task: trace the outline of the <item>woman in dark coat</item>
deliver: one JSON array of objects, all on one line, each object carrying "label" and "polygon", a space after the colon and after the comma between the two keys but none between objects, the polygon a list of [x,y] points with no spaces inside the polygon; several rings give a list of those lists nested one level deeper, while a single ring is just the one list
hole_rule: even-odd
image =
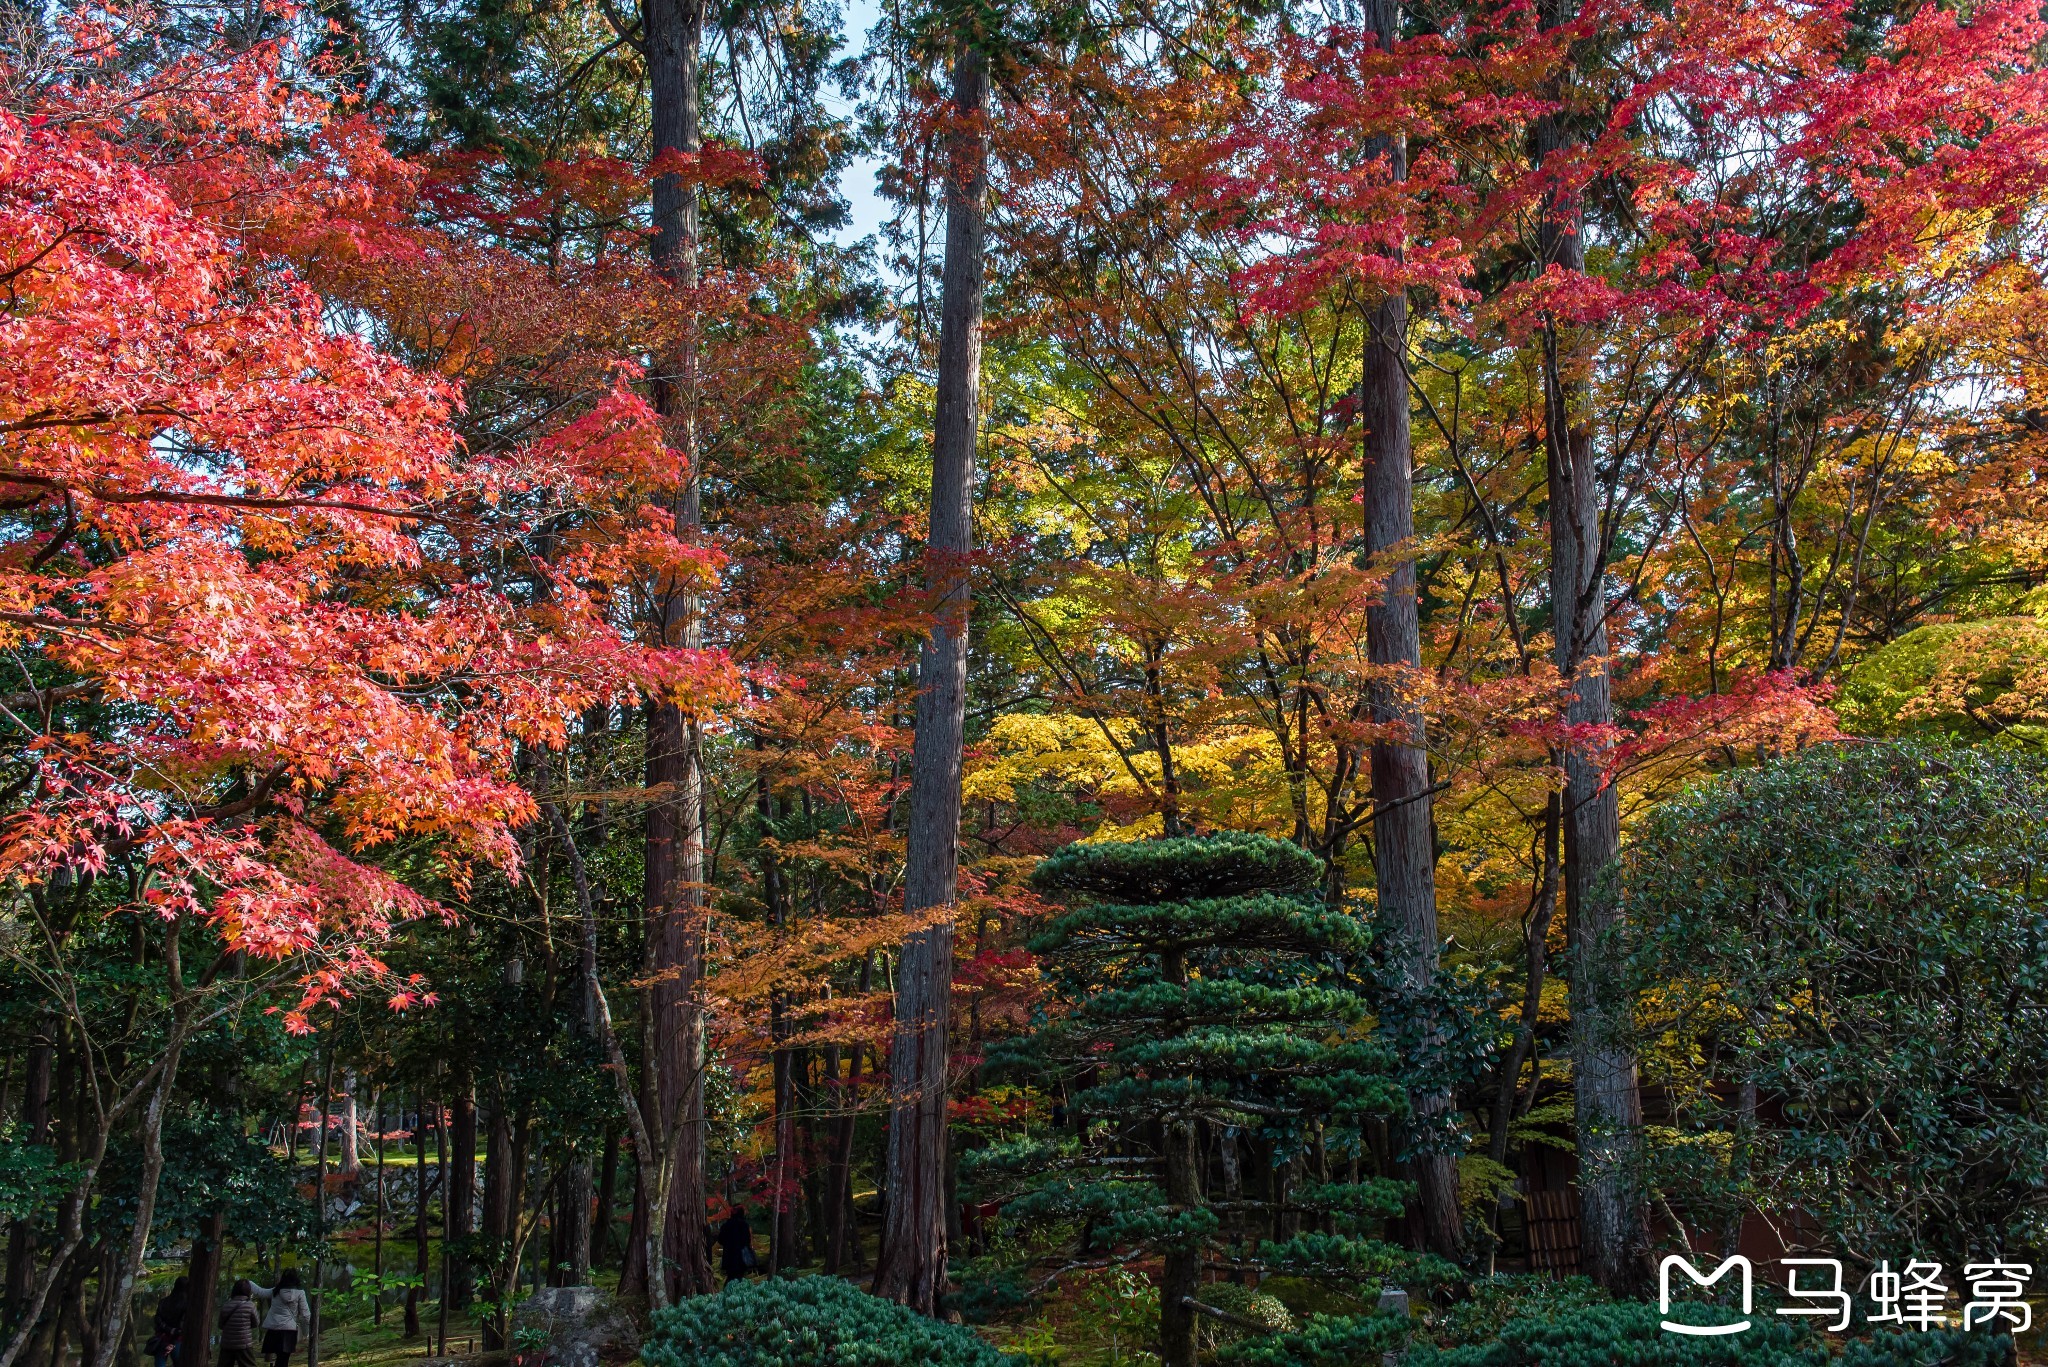
[{"label": "woman in dark coat", "polygon": [[187,1309],[187,1278],[180,1275],[156,1306],[148,1348],[156,1367],[171,1367],[177,1362]]},{"label": "woman in dark coat", "polygon": [[752,1268],[753,1261],[751,1228],[743,1207],[735,1205],[727,1218],[719,1228],[717,1239],[721,1255],[721,1270],[728,1284],[746,1275]]}]

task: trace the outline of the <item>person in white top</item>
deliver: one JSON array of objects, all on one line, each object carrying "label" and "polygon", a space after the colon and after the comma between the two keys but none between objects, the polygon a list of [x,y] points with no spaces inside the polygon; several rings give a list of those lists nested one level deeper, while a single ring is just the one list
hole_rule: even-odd
[{"label": "person in white top", "polygon": [[269,1300],[270,1304],[262,1322],[264,1356],[272,1367],[288,1367],[301,1333],[311,1332],[311,1308],[298,1271],[288,1268],[281,1273],[275,1288],[254,1287],[255,1296]]}]

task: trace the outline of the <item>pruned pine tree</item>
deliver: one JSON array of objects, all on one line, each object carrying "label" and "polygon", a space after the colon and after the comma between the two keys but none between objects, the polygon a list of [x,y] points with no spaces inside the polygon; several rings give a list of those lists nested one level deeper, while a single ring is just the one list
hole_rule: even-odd
[{"label": "pruned pine tree", "polygon": [[1087,900],[1049,925],[1031,944],[1073,1011],[1046,1024],[1013,1055],[1070,1096],[1071,1127],[977,1154],[970,1166],[982,1186],[1013,1190],[1004,1218],[1037,1229],[1063,1221],[1079,1230],[1076,1265],[1161,1256],[1161,1346],[1166,1367],[1191,1367],[1196,1357],[1205,1269],[1331,1277],[1354,1289],[1412,1264],[1413,1256],[1376,1238],[1377,1224],[1401,1213],[1410,1186],[1390,1179],[1331,1180],[1362,1152],[1365,1127],[1406,1113],[1391,1051],[1362,1028],[1366,1004],[1351,973],[1371,941],[1368,923],[1318,901],[1319,862],[1296,846],[1269,837],[1232,833],[1144,842],[1072,845],[1040,864],[1033,880],[1041,890]]}]

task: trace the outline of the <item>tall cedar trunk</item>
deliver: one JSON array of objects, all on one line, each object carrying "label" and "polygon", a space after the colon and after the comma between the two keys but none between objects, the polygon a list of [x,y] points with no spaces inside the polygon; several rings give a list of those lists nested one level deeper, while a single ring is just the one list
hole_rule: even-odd
[{"label": "tall cedar trunk", "polygon": [[[989,73],[984,55],[964,38],[956,48],[946,163],[947,224],[926,575],[939,615],[921,653],[905,874],[905,908],[909,913],[952,906],[956,899],[970,592],[967,557],[971,549],[983,300]],[[883,1257],[876,1272],[875,1291],[927,1314],[936,1314],[946,1281],[946,1092],[953,935],[949,919],[906,940],[897,980]]]},{"label": "tall cedar trunk", "polygon": [[[662,1226],[668,1297],[709,1292],[714,1285],[700,1230],[705,1208],[703,1093],[704,1024],[698,998],[703,926],[703,781],[699,728],[671,701],[650,708],[647,745],[647,784],[667,795],[649,807],[645,861],[645,902],[652,952],[648,1002],[657,1113],[652,1135],[672,1155],[666,1192],[646,1194]],[[705,0],[644,0],[643,14],[654,154],[701,151],[700,57]],[[695,338],[687,329],[673,357],[659,368],[652,396],[676,445],[684,479],[673,509],[675,534],[689,542],[702,533],[701,479],[695,410],[697,363]],[[654,264],[664,278],[683,291],[694,290],[698,273],[698,197],[694,184],[671,172],[656,178],[653,188]],[[702,641],[701,602],[692,587],[673,584],[664,604],[661,628],[663,644],[696,649]]]},{"label": "tall cedar trunk", "polygon": [[[1375,741],[1370,754],[1374,849],[1379,915],[1399,977],[1399,994],[1424,1014],[1419,1065],[1425,1072],[1437,1068],[1438,1031],[1428,1017],[1439,952],[1434,864],[1433,804],[1423,711],[1404,675],[1419,672],[1421,663],[1416,574],[1405,547],[1414,534],[1410,408],[1405,360],[1406,296],[1397,290],[1373,309],[1364,348],[1359,412],[1364,429],[1363,500],[1367,552],[1377,556],[1400,553],[1380,602],[1366,611],[1369,660],[1388,675],[1371,690],[1372,721],[1392,738]],[[1422,1239],[1427,1249],[1446,1257],[1459,1258],[1463,1246],[1455,1153],[1439,1149],[1432,1134],[1454,1106],[1448,1087],[1428,1085],[1413,1097],[1416,1176]],[[1399,0],[1371,0],[1369,11],[1382,47],[1391,51],[1399,35]],[[1406,140],[1396,137],[1375,139],[1371,150],[1385,157],[1391,178],[1406,178]]]},{"label": "tall cedar trunk", "polygon": [[[1642,1117],[1635,1058],[1616,1038],[1625,1010],[1606,966],[1617,912],[1597,883],[1619,851],[1618,792],[1602,777],[1596,756],[1566,751],[1561,833],[1568,940],[1583,1266],[1597,1283],[1617,1295],[1632,1295],[1647,1284],[1648,1212],[1634,1180]],[[1549,329],[1544,339],[1551,574],[1556,666],[1572,690],[1566,718],[1575,726],[1606,725],[1612,721],[1601,517],[1601,481],[1592,440],[1584,364],[1573,341]],[[1582,211],[1577,203],[1547,203],[1541,225],[1541,261],[1574,273],[1585,270]],[[1561,119],[1547,116],[1537,127],[1536,152],[1544,160],[1566,148],[1574,138]]]},{"label": "tall cedar trunk", "polygon": [[563,1178],[562,1242],[562,1285],[581,1286],[590,1284],[593,1254],[592,1206],[595,1182],[592,1163],[580,1154],[566,1166]]},{"label": "tall cedar trunk", "polygon": [[[55,1057],[56,1024],[52,1017],[42,1018],[27,1055],[20,1125],[29,1144],[48,1144],[51,1139],[51,1095]],[[33,1289],[37,1244],[36,1231],[28,1221],[16,1220],[10,1229],[5,1277],[5,1312],[9,1323],[17,1323]]]},{"label": "tall cedar trunk", "polygon": [[[476,1234],[476,1169],[477,1119],[474,1078],[466,1074],[458,1078],[451,1102],[450,1131],[451,1146],[450,1187],[443,1198],[448,1208],[448,1224],[452,1239],[462,1244]],[[466,1255],[458,1253],[450,1258],[449,1282],[455,1305],[466,1307],[474,1297],[474,1268]]]}]

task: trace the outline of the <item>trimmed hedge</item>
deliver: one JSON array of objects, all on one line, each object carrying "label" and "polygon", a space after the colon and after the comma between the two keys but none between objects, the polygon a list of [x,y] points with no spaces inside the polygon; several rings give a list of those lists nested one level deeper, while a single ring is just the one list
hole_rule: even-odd
[{"label": "trimmed hedge", "polygon": [[906,1364],[927,1367],[1011,1367],[1020,1360],[999,1352],[968,1328],[933,1321],[832,1276],[740,1281],[719,1292],[688,1299],[655,1315],[640,1357],[647,1367],[898,1367]]}]

